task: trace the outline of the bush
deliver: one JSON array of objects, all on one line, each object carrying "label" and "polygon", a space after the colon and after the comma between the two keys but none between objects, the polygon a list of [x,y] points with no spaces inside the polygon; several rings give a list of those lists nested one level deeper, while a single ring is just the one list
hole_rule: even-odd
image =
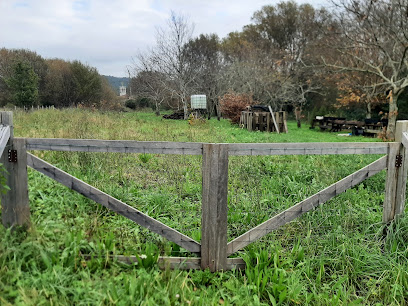
[{"label": "bush", "polygon": [[119,101],[121,100],[115,97],[114,99],[109,100],[103,99],[101,100],[98,108],[105,111],[124,111],[124,106],[123,102]]},{"label": "bush", "polygon": [[141,97],[143,98],[131,99],[130,99],[125,102],[125,106],[129,108],[134,110],[138,109],[151,108],[149,107],[153,108],[153,106],[149,99],[147,98],[145,98]]},{"label": "bush", "polygon": [[131,100],[127,100],[125,103],[125,106],[131,109],[135,110],[137,108],[137,104],[136,100],[130,99]]},{"label": "bush", "polygon": [[239,123],[241,114],[241,112],[245,110],[247,106],[257,104],[253,99],[251,95],[245,94],[238,94],[233,92],[229,92],[222,97],[220,101],[221,112],[223,113],[223,116],[231,120],[232,123]]}]

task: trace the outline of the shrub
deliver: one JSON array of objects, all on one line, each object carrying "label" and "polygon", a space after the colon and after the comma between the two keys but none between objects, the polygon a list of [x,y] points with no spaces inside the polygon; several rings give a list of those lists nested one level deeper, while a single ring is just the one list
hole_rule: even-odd
[{"label": "shrub", "polygon": [[125,106],[129,108],[134,110],[135,109],[137,108],[137,102],[135,100],[131,99],[130,99],[125,102]]},{"label": "shrub", "polygon": [[143,98],[131,99],[130,99],[125,102],[125,106],[129,108],[134,110],[139,109],[149,108],[150,107],[154,108],[153,104],[152,104],[148,98],[145,98],[141,97]]},{"label": "shrub", "polygon": [[220,105],[223,116],[231,120],[232,123],[239,123],[241,114],[242,110],[243,112],[247,106],[256,104],[251,95],[245,94],[238,94],[233,92],[229,92],[224,95],[220,100]]},{"label": "shrub", "polygon": [[115,98],[113,99],[107,100],[105,99],[101,100],[98,108],[105,111],[124,111],[124,107],[123,102],[120,101],[120,99]]}]

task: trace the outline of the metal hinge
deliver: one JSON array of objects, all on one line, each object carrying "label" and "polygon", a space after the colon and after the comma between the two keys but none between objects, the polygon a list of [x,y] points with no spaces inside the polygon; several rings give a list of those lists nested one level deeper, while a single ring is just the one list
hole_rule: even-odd
[{"label": "metal hinge", "polygon": [[402,156],[403,155],[400,154],[396,155],[395,166],[396,167],[398,168],[402,166]]},{"label": "metal hinge", "polygon": [[14,163],[18,162],[17,161],[17,150],[8,150],[8,161]]}]

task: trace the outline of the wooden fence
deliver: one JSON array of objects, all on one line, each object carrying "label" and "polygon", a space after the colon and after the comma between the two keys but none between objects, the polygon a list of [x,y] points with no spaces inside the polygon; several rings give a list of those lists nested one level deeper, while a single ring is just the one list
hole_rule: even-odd
[{"label": "wooden fence", "polygon": [[[236,268],[245,268],[245,262],[240,258],[227,258],[232,254],[305,213],[323,204],[332,198],[381,171],[387,169],[385,198],[383,212],[383,222],[388,223],[404,211],[407,171],[408,121],[397,121],[396,142],[386,143],[264,143],[260,144],[248,143],[219,144],[201,143],[149,142],[109,140],[53,139],[13,138],[12,112],[1,112],[0,151],[8,151],[2,155],[2,162],[8,172],[6,176],[10,191],[2,197],[2,221],[4,226],[24,225],[29,227],[30,221],[28,195],[27,166],[36,170],[90,199],[175,243],[200,257],[159,257],[160,266],[169,265],[174,268],[191,269],[204,269],[208,268],[212,271],[226,270]],[[201,244],[187,236],[113,197],[31,154],[27,150],[140,153],[196,155],[202,155],[202,205]],[[282,212],[229,242],[227,240],[227,204],[228,182],[228,156],[241,155],[306,155],[304,154],[319,155],[346,154],[380,154],[385,156]],[[118,260],[130,262],[135,261],[135,257],[118,256]]]}]

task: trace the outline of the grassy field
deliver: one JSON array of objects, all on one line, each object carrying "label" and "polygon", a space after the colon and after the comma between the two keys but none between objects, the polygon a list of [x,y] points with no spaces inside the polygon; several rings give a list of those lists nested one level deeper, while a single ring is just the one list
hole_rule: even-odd
[{"label": "grassy field", "polygon": [[[0,227],[0,305],[108,304],[131,305],[217,305],[221,304],[246,305],[335,305],[352,304],[405,305],[408,298],[408,221],[404,217],[391,225],[388,235],[384,236],[381,222],[384,193],[385,172],[379,174],[244,249],[236,255],[244,258],[248,269],[213,274],[207,271],[160,271],[155,263],[157,256],[192,256],[188,252],[104,208],[34,171],[29,170],[29,184],[32,227],[28,232],[10,232]],[[140,154],[52,152],[33,152],[40,157],[119,199],[199,241],[201,217],[201,156]],[[371,138],[338,136],[334,133],[309,130],[307,125],[297,130],[295,122],[289,122],[289,134],[271,134],[242,130],[226,121],[211,120],[207,122],[190,125],[185,121],[164,120],[149,113],[107,113],[78,110],[43,110],[30,113],[17,112],[14,116],[16,137],[82,138],[180,141],[195,142],[303,142],[378,141]],[[232,239],[274,215],[375,160],[380,156],[263,156],[231,157],[229,166],[228,225],[228,240]],[[111,259],[109,255],[145,255],[138,265],[125,265]],[[83,254],[99,255],[86,261]]]}]

